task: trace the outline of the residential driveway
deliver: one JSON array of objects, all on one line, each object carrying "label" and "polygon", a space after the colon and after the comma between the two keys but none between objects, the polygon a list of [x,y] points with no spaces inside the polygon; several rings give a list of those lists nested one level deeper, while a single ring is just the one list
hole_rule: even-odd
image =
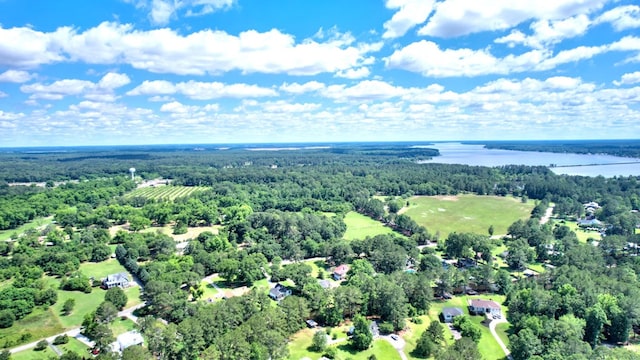
[{"label": "residential driveway", "polygon": [[406,344],[404,339],[400,336],[399,335],[395,335],[395,339],[390,335],[384,335],[380,336],[380,338],[385,340],[391,344],[397,351],[399,355],[402,360],[408,360],[408,359],[403,350]]},{"label": "residential driveway", "polygon": [[497,336],[496,329],[496,325],[500,323],[505,323],[508,321],[503,317],[499,319],[495,319],[490,322],[489,327],[491,333],[497,342],[504,352],[506,356],[509,360],[513,360],[509,350],[498,335]]}]

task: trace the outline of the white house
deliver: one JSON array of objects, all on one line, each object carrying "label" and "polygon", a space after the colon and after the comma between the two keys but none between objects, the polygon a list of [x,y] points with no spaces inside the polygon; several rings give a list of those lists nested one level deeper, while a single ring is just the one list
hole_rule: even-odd
[{"label": "white house", "polygon": [[452,323],[454,318],[457,316],[461,316],[465,314],[464,313],[462,309],[455,307],[445,307],[447,308],[443,308],[442,313],[443,321],[446,323]]},{"label": "white house", "polygon": [[133,330],[122,334],[118,336],[115,342],[111,344],[111,347],[114,352],[121,352],[125,349],[131,346],[138,345],[142,345],[144,341],[142,336],[137,330]]},{"label": "white house", "polygon": [[474,299],[470,301],[469,310],[476,314],[482,314],[501,315],[501,308],[499,304],[491,300]]}]

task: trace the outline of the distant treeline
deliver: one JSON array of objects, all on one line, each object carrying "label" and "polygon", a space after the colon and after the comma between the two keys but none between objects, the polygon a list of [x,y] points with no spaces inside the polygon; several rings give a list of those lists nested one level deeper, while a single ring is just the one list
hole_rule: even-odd
[{"label": "distant treeline", "polygon": [[484,142],[469,142],[467,143],[483,144],[490,149],[495,149],[527,151],[587,154],[605,154],[624,157],[640,158],[640,140],[579,140],[563,141],[556,140],[552,141],[506,141]]}]

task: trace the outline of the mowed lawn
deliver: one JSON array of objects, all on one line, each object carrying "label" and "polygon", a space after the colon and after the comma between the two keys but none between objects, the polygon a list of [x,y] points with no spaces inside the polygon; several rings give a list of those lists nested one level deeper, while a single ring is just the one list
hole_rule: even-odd
[{"label": "mowed lawn", "polygon": [[[370,355],[375,355],[377,359],[393,360],[401,358],[398,353],[389,342],[379,339],[374,341],[371,347],[365,351],[357,351],[351,348],[348,340],[341,337],[337,337],[341,340],[337,343],[330,345],[337,348],[337,359],[367,360]],[[293,335],[289,347],[289,355],[288,359],[293,360],[298,360],[306,358],[316,360],[323,356],[321,353],[309,351],[312,342],[312,338],[317,329],[304,329]],[[331,332],[336,332],[336,329]]]},{"label": "mowed lawn", "polygon": [[53,217],[51,216],[49,217],[43,217],[37,218],[32,221],[22,225],[15,229],[4,230],[0,230],[0,241],[4,241],[10,239],[12,236],[12,234],[18,234],[18,235],[22,234],[28,230],[32,229],[36,229],[36,228],[45,226],[53,222]]},{"label": "mowed lawn", "polygon": [[381,223],[359,213],[352,211],[345,215],[344,221],[347,226],[347,229],[343,237],[347,240],[362,239],[366,238],[367,236],[371,237],[382,234],[388,234],[393,233],[392,229],[386,226]]},{"label": "mowed lawn", "polygon": [[[439,321],[439,316],[444,307],[460,307],[464,312],[481,330],[482,336],[478,344],[479,351],[485,360],[500,360],[505,359],[504,353],[495,339],[492,335],[487,325],[483,324],[484,316],[473,316],[469,315],[468,306],[469,299],[490,299],[502,305],[506,296],[493,294],[491,295],[467,296],[466,295],[456,296],[449,300],[443,301],[436,301],[432,302],[429,312],[429,317],[431,321]],[[452,343],[452,336],[450,330],[445,329],[445,337],[448,344]],[[506,317],[506,307],[502,306],[503,317]],[[503,333],[508,330],[509,325],[502,326]],[[506,343],[504,344],[508,345],[508,338]],[[503,342],[505,339],[502,336]],[[500,331],[498,333],[500,337]]]},{"label": "mowed lawn", "polygon": [[506,234],[509,226],[518,219],[528,219],[535,205],[531,202],[523,203],[517,198],[509,197],[465,195],[457,196],[429,196],[411,197],[409,206],[404,213],[410,217],[419,224],[425,226],[432,235],[439,231],[441,238],[446,238],[451,232],[467,232],[488,235],[488,228],[493,225],[495,234]]}]

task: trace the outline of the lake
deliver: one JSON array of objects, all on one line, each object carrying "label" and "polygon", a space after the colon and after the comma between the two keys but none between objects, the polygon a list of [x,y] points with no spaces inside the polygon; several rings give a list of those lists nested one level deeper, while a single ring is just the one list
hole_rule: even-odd
[{"label": "lake", "polygon": [[456,143],[436,143],[432,145],[419,147],[437,148],[441,155],[430,160],[422,161],[420,163],[435,163],[460,164],[491,167],[509,165],[548,166],[555,164],[551,169],[554,173],[571,175],[612,177],[617,176],[640,176],[640,159],[597,154],[592,155],[582,154],[538,152],[503,150],[497,149],[487,149],[482,145],[475,145]]}]

